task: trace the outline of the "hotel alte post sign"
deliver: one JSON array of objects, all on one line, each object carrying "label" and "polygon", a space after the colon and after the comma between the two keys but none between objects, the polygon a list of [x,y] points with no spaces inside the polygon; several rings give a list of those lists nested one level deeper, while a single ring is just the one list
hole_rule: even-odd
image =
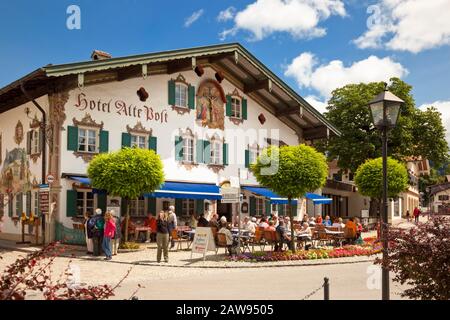
[{"label": "hotel alte post sign", "polygon": [[115,113],[121,116],[137,118],[147,121],[153,121],[163,123],[168,123],[168,115],[167,110],[156,111],[155,108],[144,105],[137,105],[123,101],[125,100],[117,99],[108,99],[110,100],[94,99],[88,98],[85,93],[79,93],[77,97],[77,101],[74,106],[81,111],[97,111],[105,113]]}]

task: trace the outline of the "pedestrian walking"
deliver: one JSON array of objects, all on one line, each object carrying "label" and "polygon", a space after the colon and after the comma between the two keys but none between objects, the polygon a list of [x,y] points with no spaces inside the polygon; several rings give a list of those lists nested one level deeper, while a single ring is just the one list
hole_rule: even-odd
[{"label": "pedestrian walking", "polygon": [[114,238],[116,230],[116,223],[115,219],[111,214],[111,212],[106,212],[105,215],[104,220],[105,218],[104,234],[103,238],[102,247],[105,254],[105,260],[112,260],[111,241]]},{"label": "pedestrian walking", "polygon": [[164,258],[165,262],[168,262],[168,255],[169,233],[169,227],[170,223],[169,223],[167,214],[163,211],[161,211],[158,216],[157,219],[157,234],[156,238],[157,244],[157,263],[161,262],[161,256],[163,252],[164,254]]},{"label": "pedestrian walking", "polygon": [[410,222],[411,219],[409,210],[407,210],[406,213],[406,218],[407,222]]},{"label": "pedestrian walking", "polygon": [[171,250],[175,245],[175,243],[171,235],[172,234],[172,230],[176,230],[177,228],[177,217],[175,211],[175,207],[173,206],[169,206],[169,214],[168,218],[169,228],[169,234],[171,245]]},{"label": "pedestrian walking", "polygon": [[114,218],[116,227],[115,234],[113,238],[112,239],[112,255],[117,255],[118,253],[118,249],[120,244],[121,236],[121,223],[120,216],[116,215],[114,210],[110,210],[111,216]]},{"label": "pedestrian walking", "polygon": [[92,216],[90,212],[85,212],[84,217],[85,238],[86,239],[87,253],[88,255],[92,255],[93,253],[93,244],[92,233],[90,229],[88,229],[88,222],[91,218],[91,216]]},{"label": "pedestrian walking", "polygon": [[419,221],[419,217],[421,213],[419,208],[416,206],[413,212],[414,217],[416,225]]}]

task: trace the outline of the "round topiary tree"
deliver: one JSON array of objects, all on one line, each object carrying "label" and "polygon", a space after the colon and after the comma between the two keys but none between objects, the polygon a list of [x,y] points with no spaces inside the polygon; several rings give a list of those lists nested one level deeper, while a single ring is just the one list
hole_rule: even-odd
[{"label": "round topiary tree", "polygon": [[119,196],[126,200],[125,242],[128,238],[129,204],[129,199],[136,199],[144,193],[150,193],[157,189],[164,181],[163,165],[161,159],[153,150],[149,150],[137,148],[124,148],[118,151],[110,153],[97,155],[90,163],[88,169],[88,175],[92,182],[92,187],[98,189],[106,190],[111,196]]},{"label": "round topiary tree", "polygon": [[[355,182],[359,191],[362,195],[377,199],[380,204],[383,193],[383,182],[382,157],[368,160],[358,168],[355,174]],[[388,157],[387,162],[388,194],[388,197],[394,198],[404,191],[408,188],[408,174],[405,165],[394,159]]]},{"label": "round topiary tree", "polygon": [[328,173],[328,167],[326,161],[325,156],[317,151],[312,147],[303,144],[295,146],[284,146],[280,147],[272,146],[263,150],[262,154],[258,157],[256,163],[251,166],[251,170],[260,184],[272,190],[279,195],[288,199],[288,208],[291,224],[291,234],[292,248],[295,252],[295,244],[293,222],[293,215],[291,203],[292,199],[303,197],[306,193],[321,188],[325,184]]}]

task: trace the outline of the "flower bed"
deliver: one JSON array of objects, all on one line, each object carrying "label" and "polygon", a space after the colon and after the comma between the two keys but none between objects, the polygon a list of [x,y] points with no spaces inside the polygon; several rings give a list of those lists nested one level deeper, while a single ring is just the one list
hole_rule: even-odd
[{"label": "flower bed", "polygon": [[366,242],[362,245],[349,245],[337,248],[331,247],[325,247],[316,249],[304,250],[298,250],[294,253],[290,251],[278,252],[263,252],[245,253],[231,257],[226,257],[230,261],[257,262],[299,260],[306,260],[323,259],[347,257],[360,256],[369,256],[377,254],[381,252],[381,246],[374,241],[373,243]]}]

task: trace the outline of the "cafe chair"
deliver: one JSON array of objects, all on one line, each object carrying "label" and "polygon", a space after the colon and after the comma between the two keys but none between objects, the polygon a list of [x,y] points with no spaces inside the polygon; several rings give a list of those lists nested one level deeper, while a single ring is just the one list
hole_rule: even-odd
[{"label": "cafe chair", "polygon": [[[188,237],[180,236],[180,235],[176,229],[173,229],[171,232],[172,239],[177,245],[177,249],[175,250],[179,250],[182,249],[182,243],[187,243],[185,244],[189,245],[190,240]],[[186,247],[189,248],[189,247],[190,246]]]},{"label": "cafe chair", "polygon": [[250,240],[249,242],[252,247],[252,252],[254,252],[254,247],[256,246],[260,246],[261,251],[264,251],[265,243],[265,241],[263,235],[263,230],[265,230],[258,227],[255,229],[255,233],[254,235]]},{"label": "cafe chair", "polygon": [[216,252],[216,256],[218,253],[219,248],[224,248],[225,250],[225,254],[227,254],[228,247],[226,237],[227,236],[223,233],[217,233],[217,237]]}]

